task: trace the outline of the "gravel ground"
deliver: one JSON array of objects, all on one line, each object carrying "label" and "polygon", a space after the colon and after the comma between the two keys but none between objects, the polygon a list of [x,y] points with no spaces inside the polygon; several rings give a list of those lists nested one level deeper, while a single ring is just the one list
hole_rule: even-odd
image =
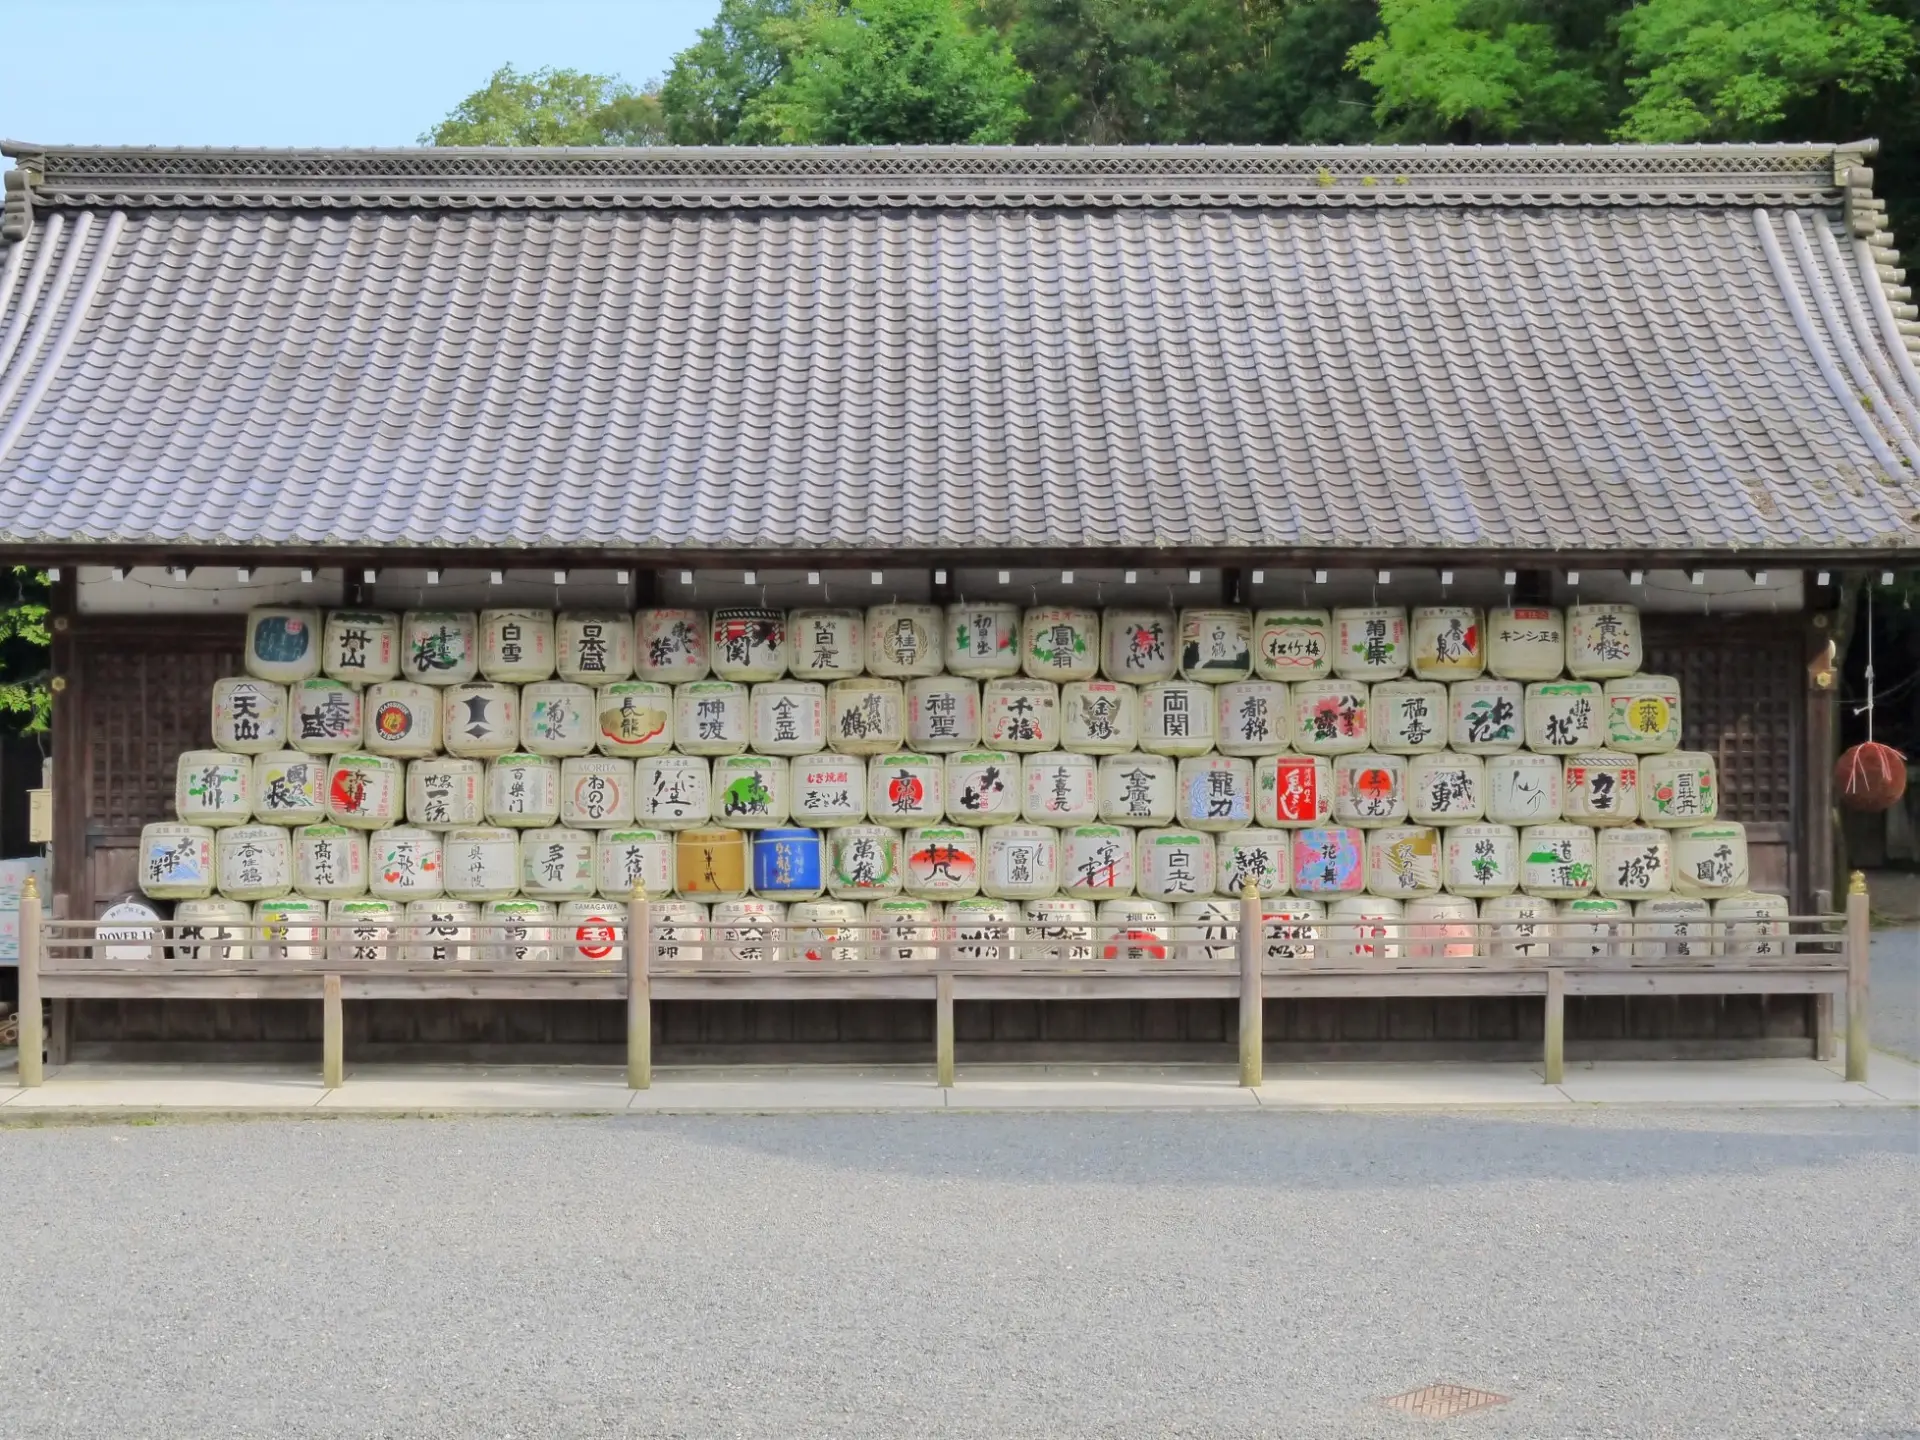
[{"label": "gravel ground", "polygon": [[[1063,1115],[184,1123],[0,1130],[0,1203],[12,1220],[13,1317],[0,1331],[0,1395],[9,1434],[47,1436],[1356,1436],[1920,1436],[1920,1356],[1911,1325],[1920,1290],[1920,1122],[1914,1113],[1802,1109],[1764,1112],[1588,1111],[1560,1115]],[[1438,1380],[1497,1390],[1513,1403],[1471,1417],[1428,1423],[1383,1410],[1380,1398]]]},{"label": "gravel ground", "polygon": [[1869,1026],[1873,1045],[1920,1062],[1920,926],[1876,931],[1871,942]]}]

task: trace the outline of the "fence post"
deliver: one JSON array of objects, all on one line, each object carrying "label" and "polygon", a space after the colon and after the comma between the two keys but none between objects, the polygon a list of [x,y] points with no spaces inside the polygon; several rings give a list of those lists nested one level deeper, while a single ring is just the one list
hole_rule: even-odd
[{"label": "fence post", "polygon": [[1564,1077],[1565,975],[1564,968],[1553,966],[1546,970],[1544,1025],[1544,1083],[1551,1085],[1562,1084]]},{"label": "fence post", "polygon": [[1868,1077],[1869,1030],[1868,1023],[1870,946],[1871,941],[1869,896],[1864,872],[1853,871],[1850,878],[1846,912],[1847,980],[1846,1080],[1865,1083]]},{"label": "fence post", "polygon": [[21,1087],[34,1088],[43,1084],[43,1032],[40,973],[44,952],[41,900],[35,876],[24,879],[19,909],[18,1014],[18,1076]]},{"label": "fence post", "polygon": [[1240,969],[1240,1086],[1254,1088],[1263,1084],[1263,1002],[1261,969],[1263,919],[1261,901],[1256,883],[1249,878],[1242,892],[1238,940]]},{"label": "fence post", "polygon": [[954,977],[952,971],[944,965],[936,972],[936,1025],[937,1085],[942,1088],[953,1088],[955,1081],[954,1032]]},{"label": "fence post", "polygon": [[643,881],[636,881],[628,909],[627,926],[627,1076],[629,1089],[640,1090],[651,1088],[651,1066],[650,960],[652,945],[649,902]]},{"label": "fence post", "polygon": [[323,976],[323,1087],[327,1089],[341,1088],[344,1077],[344,1028],[341,975],[329,973]]}]

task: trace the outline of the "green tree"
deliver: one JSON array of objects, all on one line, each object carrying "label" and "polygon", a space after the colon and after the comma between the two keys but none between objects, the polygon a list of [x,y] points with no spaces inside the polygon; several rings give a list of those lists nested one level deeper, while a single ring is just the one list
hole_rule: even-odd
[{"label": "green tree", "polygon": [[617,78],[567,69],[548,68],[523,73],[506,64],[494,73],[486,86],[468,96],[435,127],[420,137],[420,143],[439,146],[584,146],[653,144],[666,138],[657,86],[639,91]]},{"label": "green tree", "polygon": [[700,31],[694,45],[677,55],[660,91],[667,136],[674,144],[738,144],[741,125],[752,102],[771,87],[787,69],[787,53],[777,37],[768,31],[768,22],[790,19],[796,8],[796,0],[722,0],[716,19]]},{"label": "green tree", "polygon": [[0,715],[20,734],[44,733],[49,727],[51,706],[49,685],[51,637],[48,626],[48,583],[45,573],[25,567],[12,567],[13,598],[0,603]]}]

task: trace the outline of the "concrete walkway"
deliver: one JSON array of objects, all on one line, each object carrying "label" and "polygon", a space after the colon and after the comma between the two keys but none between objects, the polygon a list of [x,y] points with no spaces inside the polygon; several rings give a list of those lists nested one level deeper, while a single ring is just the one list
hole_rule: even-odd
[{"label": "concrete walkway", "polygon": [[662,1068],[649,1091],[628,1091],[622,1071],[602,1067],[362,1065],[349,1069],[344,1087],[327,1092],[312,1069],[78,1063],[50,1069],[40,1089],[0,1088],[0,1123],[22,1123],[31,1115],[162,1113],[256,1113],[509,1114],[875,1112],[902,1111],[1113,1111],[1283,1108],[1468,1109],[1591,1105],[1758,1106],[1920,1106],[1920,1065],[1877,1051],[1865,1085],[1845,1082],[1842,1063],[1799,1060],[1569,1063],[1563,1084],[1546,1086],[1538,1064],[1360,1063],[1270,1066],[1259,1090],[1241,1089],[1231,1066],[961,1066],[955,1089],[942,1091],[922,1067],[784,1067]]}]

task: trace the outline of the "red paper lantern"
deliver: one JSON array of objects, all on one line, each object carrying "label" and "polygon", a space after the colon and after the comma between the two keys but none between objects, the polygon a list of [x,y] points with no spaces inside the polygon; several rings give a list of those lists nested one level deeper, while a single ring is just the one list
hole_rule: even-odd
[{"label": "red paper lantern", "polygon": [[1907,767],[1902,753],[1882,743],[1869,741],[1847,749],[1837,760],[1834,776],[1840,803],[1855,811],[1876,812],[1888,810],[1901,799],[1907,787]]}]

